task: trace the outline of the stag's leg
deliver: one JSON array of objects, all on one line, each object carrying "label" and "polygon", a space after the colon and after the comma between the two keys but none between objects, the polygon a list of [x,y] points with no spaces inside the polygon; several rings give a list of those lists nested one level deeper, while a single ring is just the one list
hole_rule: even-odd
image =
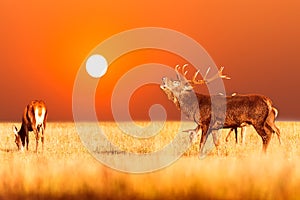
[{"label": "stag's leg", "polygon": [[204,146],[206,142],[208,134],[208,128],[207,126],[203,126],[202,128],[202,132],[199,146],[199,157],[200,159],[205,157],[206,156],[206,152],[204,152]]},{"label": "stag's leg", "polygon": [[226,142],[230,141],[227,139],[229,138],[231,133],[233,130],[233,128],[231,128],[228,133],[225,139]]},{"label": "stag's leg", "polygon": [[218,131],[220,130],[212,130],[213,141],[217,150],[217,154],[219,155],[219,149],[220,141],[219,132]]},{"label": "stag's leg", "polygon": [[266,124],[266,128],[273,133],[276,133],[279,141],[280,146],[281,145],[280,130],[275,124],[274,118],[272,119],[273,118],[268,118]]},{"label": "stag's leg", "polygon": [[241,131],[242,145],[246,144],[245,143],[245,139],[246,131],[245,127],[241,127]]},{"label": "stag's leg", "polygon": [[234,128],[235,135],[235,139],[237,145],[238,143],[238,135],[237,128]]},{"label": "stag's leg", "polygon": [[279,141],[280,146],[282,144],[280,135],[280,131],[279,128],[274,125],[272,127],[268,127],[270,131],[274,134],[276,134]]},{"label": "stag's leg", "polygon": [[212,130],[213,141],[216,147],[218,147],[220,144],[220,139],[219,141],[220,138],[218,133],[220,133],[218,131],[220,130]]},{"label": "stag's leg", "polygon": [[254,127],[257,132],[261,137],[263,142],[263,152],[266,153],[267,149],[268,146],[272,136],[272,132],[266,127],[262,126],[254,126]]},{"label": "stag's leg", "polygon": [[270,113],[267,118],[266,124],[270,131],[274,133],[274,131],[277,135],[279,142],[280,146],[281,144],[280,131],[278,127],[275,125],[275,121],[276,115],[274,112],[274,109],[277,110],[274,108],[273,107],[273,112]]},{"label": "stag's leg", "polygon": [[282,143],[280,135],[281,133],[280,134],[280,129],[273,123],[271,126],[272,130],[271,131],[276,133],[276,134],[278,138],[280,146]]},{"label": "stag's leg", "polygon": [[275,126],[275,123],[274,126],[276,130],[275,132],[276,132],[279,142],[280,146],[282,143],[280,135],[281,134],[279,128]]},{"label": "stag's leg", "polygon": [[208,129],[206,126],[202,128],[202,132],[200,142],[199,148],[200,152],[201,152],[205,143],[207,139],[207,135]]}]

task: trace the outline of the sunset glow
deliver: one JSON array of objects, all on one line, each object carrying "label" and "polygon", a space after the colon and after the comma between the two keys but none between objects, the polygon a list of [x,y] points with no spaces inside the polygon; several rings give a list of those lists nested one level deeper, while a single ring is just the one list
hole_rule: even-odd
[{"label": "sunset glow", "polygon": [[[298,92],[300,65],[299,49],[300,45],[300,21],[299,14],[300,2],[296,1],[208,1],[204,2],[200,1],[179,2],[169,1],[152,1],[148,3],[133,0],[129,6],[127,1],[116,2],[102,1],[38,1],[11,1],[5,0],[0,2],[0,53],[1,73],[0,86],[1,91],[0,116],[0,121],[20,121],[23,109],[32,99],[43,99],[48,106],[50,121],[72,121],[72,93],[75,79],[79,68],[85,61],[92,50],[103,41],[120,32],[136,28],[147,27],[161,27],[171,29],[182,33],[192,38],[205,48],[217,65],[226,67],[224,71],[233,79],[224,82],[228,95],[234,92],[241,93],[259,93],[270,97],[279,111],[279,120],[300,119],[299,106],[300,96]],[[98,120],[112,120],[111,105],[111,96],[115,85],[122,75],[134,67],[147,63],[159,63],[172,67],[190,62],[179,56],[161,50],[149,49],[144,49],[131,52],[121,56],[110,65],[105,75],[99,74],[99,87],[95,95]],[[149,108],[154,104],[162,104],[167,111],[169,119],[177,119],[179,114],[175,107],[160,90],[158,85],[150,84],[140,88],[134,94],[130,102],[130,111],[134,119],[149,119]],[[142,74],[136,79],[142,79],[147,74]],[[129,45],[127,41],[123,41],[122,45]],[[115,50],[117,46],[111,46],[111,51]],[[174,40],[174,46],[178,45]]]}]

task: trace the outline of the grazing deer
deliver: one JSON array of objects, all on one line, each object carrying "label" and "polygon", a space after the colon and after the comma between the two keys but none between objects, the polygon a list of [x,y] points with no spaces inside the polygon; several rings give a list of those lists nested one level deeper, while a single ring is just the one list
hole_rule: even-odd
[{"label": "grazing deer", "polygon": [[29,138],[29,134],[28,136],[29,131],[33,131],[35,135],[36,139],[36,150],[35,150],[37,153],[39,139],[41,136],[42,146],[42,151],[44,148],[44,133],[46,126],[47,114],[47,109],[45,103],[41,100],[34,100],[29,103],[25,108],[22,118],[22,123],[21,128],[18,132],[17,126],[13,125],[13,129],[15,136],[15,142],[19,150],[23,151],[24,146],[25,148],[25,142],[26,144],[26,148],[28,151]]},{"label": "grazing deer", "polygon": [[[241,126],[239,126],[241,127],[231,128],[227,135],[225,139],[226,142],[228,142],[228,138],[229,138],[231,133],[234,131],[235,133],[235,141],[237,145],[238,143],[238,137],[237,128],[241,128],[241,136],[242,138],[241,143],[244,144],[245,142],[245,138],[246,128],[247,124],[241,124]],[[274,115],[274,121],[275,119],[276,118],[278,114],[278,110],[277,109],[273,107],[272,109],[272,113],[270,113],[271,116]],[[279,142],[279,144],[281,144],[280,131],[279,129],[274,132],[275,134],[276,132]],[[275,126],[274,128],[276,128]]]},{"label": "grazing deer", "polygon": [[[209,69],[202,80],[197,80],[199,69],[193,76],[192,80],[187,80],[185,77],[186,73],[183,69],[187,66],[185,64],[182,68],[183,77],[178,71],[178,64],[175,68],[177,76],[177,80],[172,80],[166,77],[162,77],[162,83],[160,87],[166,94],[170,100],[174,102],[175,104],[189,120],[193,120],[198,125],[193,131],[193,135],[197,135],[197,133],[201,128],[200,151],[200,155],[203,155],[203,148],[209,133],[212,133],[214,144],[218,149],[219,142],[216,135],[218,130],[224,128],[235,128],[240,127],[242,123],[251,125],[255,128],[256,132],[261,136],[263,144],[263,152],[266,152],[269,143],[273,132],[276,132],[279,136],[280,132],[279,130],[275,125],[275,118],[273,114],[273,108],[272,101],[267,97],[262,95],[254,94],[229,96],[217,95],[210,96],[194,92],[193,87],[196,85],[208,84],[218,78],[230,79],[227,76],[222,74],[223,68],[221,68],[217,74],[210,78],[206,78]],[[223,108],[226,107],[226,112],[219,111],[218,113],[219,108]],[[217,104],[217,105],[210,102],[212,97]],[[224,119],[224,122],[220,121],[219,119]],[[196,99],[192,98],[196,95]],[[211,113],[213,109],[215,112]]]}]

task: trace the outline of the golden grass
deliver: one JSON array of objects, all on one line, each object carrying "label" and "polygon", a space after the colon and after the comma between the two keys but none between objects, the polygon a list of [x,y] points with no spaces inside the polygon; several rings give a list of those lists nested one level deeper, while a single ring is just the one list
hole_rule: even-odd
[{"label": "golden grass", "polygon": [[[30,138],[29,151],[24,153],[17,152],[13,134],[11,130],[12,123],[0,123],[0,199],[28,199],[39,198],[72,199],[76,198],[83,199],[171,199],[179,198],[218,199],[300,199],[300,193],[300,150],[299,146],[300,132],[300,122],[278,122],[277,126],[281,129],[283,145],[279,145],[276,136],[272,139],[266,156],[261,154],[262,143],[260,138],[252,128],[247,128],[246,145],[235,144],[233,134],[227,144],[224,139],[228,130],[222,130],[221,145],[218,156],[215,150],[205,159],[201,160],[197,159],[198,149],[198,143],[194,145],[175,163],[161,170],[144,174],[131,174],[115,171],[103,165],[91,156],[82,144],[73,123],[48,123],[46,131],[45,149],[44,153],[34,154],[35,140],[32,132]],[[136,139],[121,132],[114,123],[105,122],[100,124],[108,138],[123,150],[138,153],[148,153],[161,149],[173,139],[179,126],[177,122],[167,122],[159,134],[148,139]],[[146,125],[143,121],[139,125]]]}]

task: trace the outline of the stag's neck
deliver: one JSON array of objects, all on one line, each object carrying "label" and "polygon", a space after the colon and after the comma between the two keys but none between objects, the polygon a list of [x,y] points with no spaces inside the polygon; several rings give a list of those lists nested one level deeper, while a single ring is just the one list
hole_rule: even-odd
[{"label": "stag's neck", "polygon": [[199,109],[199,103],[196,94],[192,92],[188,92],[186,93],[180,94],[177,99],[179,103],[181,112],[185,115],[188,119],[193,120],[195,119],[195,115],[196,113]]}]

